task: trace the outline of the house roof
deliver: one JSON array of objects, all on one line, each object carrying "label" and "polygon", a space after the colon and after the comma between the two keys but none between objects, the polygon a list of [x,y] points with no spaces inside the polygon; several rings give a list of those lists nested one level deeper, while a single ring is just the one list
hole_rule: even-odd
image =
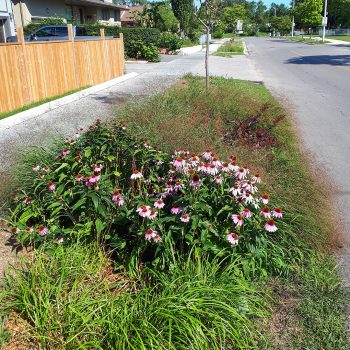
[{"label": "house roof", "polygon": [[119,5],[113,4],[115,3],[106,2],[102,0],[66,0],[66,4],[72,5],[85,6],[89,5],[94,6],[104,7],[108,8],[121,9],[125,10],[130,8],[127,6]]},{"label": "house roof", "polygon": [[121,14],[121,21],[124,22],[128,22],[133,21],[134,17],[133,13],[134,11],[141,12],[144,10],[144,6],[131,6],[125,11]]}]

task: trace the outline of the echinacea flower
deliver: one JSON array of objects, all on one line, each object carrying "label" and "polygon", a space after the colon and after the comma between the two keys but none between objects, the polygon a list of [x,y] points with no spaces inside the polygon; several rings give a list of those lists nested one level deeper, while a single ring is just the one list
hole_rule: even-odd
[{"label": "echinacea flower", "polygon": [[38,227],[38,231],[39,235],[44,236],[48,233],[48,228],[43,225],[41,225]]},{"label": "echinacea flower", "polygon": [[118,191],[117,191],[113,193],[112,197],[112,201],[117,202],[118,199],[121,195],[122,194]]},{"label": "echinacea flower", "polygon": [[272,211],[272,215],[276,218],[281,218],[283,217],[282,208],[276,208]]},{"label": "echinacea flower", "polygon": [[212,156],[212,153],[208,150],[202,154],[202,157],[206,160],[211,160]]},{"label": "echinacea flower", "polygon": [[246,174],[246,172],[244,168],[238,168],[240,169],[236,170],[235,175],[239,180],[241,180],[245,178]]},{"label": "echinacea flower", "polygon": [[249,208],[244,208],[242,212],[240,213],[246,218],[250,218],[252,215],[251,210],[250,212]]},{"label": "echinacea flower", "polygon": [[183,223],[188,223],[190,221],[190,217],[189,214],[186,213],[182,215],[180,219],[180,221],[185,222]]},{"label": "echinacea flower", "polygon": [[150,241],[152,238],[154,242],[157,243],[159,242],[161,238],[158,234],[157,231],[156,231],[152,229],[147,229],[145,236],[146,239]]},{"label": "echinacea flower", "polygon": [[48,184],[48,190],[53,191],[55,190],[56,186],[53,182],[49,181]]},{"label": "echinacea flower", "polygon": [[243,216],[240,214],[233,214],[232,217],[233,222],[238,226],[241,226],[243,223]]},{"label": "echinacea flower", "polygon": [[181,169],[182,168],[186,165],[186,161],[181,157],[176,158],[173,162],[173,165],[177,168]]},{"label": "echinacea flower", "polygon": [[32,226],[28,226],[28,228],[27,226],[25,230],[26,232],[27,233],[31,233],[35,230],[34,229]]},{"label": "echinacea flower", "polygon": [[275,224],[275,221],[273,219],[269,219],[265,225],[264,226],[265,230],[269,232],[273,232],[277,231],[278,228],[277,227]]},{"label": "echinacea flower", "polygon": [[76,178],[74,179],[78,182],[79,182],[83,180],[84,178],[85,177],[81,174],[77,174]]},{"label": "echinacea flower", "polygon": [[230,233],[226,235],[227,239],[231,245],[237,245],[239,241],[239,238],[237,234],[235,233]]},{"label": "echinacea flower", "polygon": [[265,218],[266,218],[266,219],[271,217],[270,209],[266,206],[261,210],[260,214]]},{"label": "echinacea flower", "polygon": [[193,173],[191,182],[190,184],[193,189],[194,189],[198,188],[201,184],[201,182],[200,178],[198,174],[194,174]]},{"label": "echinacea flower", "polygon": [[230,172],[229,164],[227,162],[223,162],[222,164],[221,171],[226,173],[229,172]]},{"label": "echinacea flower", "polygon": [[237,196],[241,194],[241,190],[237,184],[232,187],[230,189],[231,194],[236,197]]},{"label": "echinacea flower", "polygon": [[221,184],[223,180],[221,176],[216,176],[215,179],[216,184]]},{"label": "echinacea flower", "polygon": [[176,204],[170,209],[172,210],[170,210],[172,214],[176,215],[182,212],[183,208],[182,210],[182,207],[177,204]]},{"label": "echinacea flower", "polygon": [[40,170],[40,166],[39,165],[35,165],[31,168],[35,171],[39,171]]},{"label": "echinacea flower", "polygon": [[260,197],[260,201],[265,204],[268,204],[269,200],[269,198],[270,198],[268,194],[264,194]]},{"label": "echinacea flower", "polygon": [[162,199],[158,199],[154,204],[154,207],[161,209],[165,206],[165,204],[163,200]]},{"label": "echinacea flower", "polygon": [[94,172],[101,172],[104,166],[101,164],[94,164]]},{"label": "echinacea flower", "polygon": [[131,179],[134,180],[141,179],[143,176],[141,172],[135,169],[134,171],[133,169],[133,172],[131,176]]},{"label": "echinacea flower", "polygon": [[116,202],[117,206],[123,206],[125,203],[125,201],[123,197],[119,197]]},{"label": "echinacea flower", "polygon": [[43,167],[42,170],[47,173],[49,170],[49,168],[47,167]]},{"label": "echinacea flower", "polygon": [[12,234],[16,234],[20,232],[20,229],[17,227],[13,227],[11,230]]},{"label": "echinacea flower", "polygon": [[141,206],[136,210],[141,217],[149,217],[151,213],[150,207],[146,205],[143,205]]},{"label": "echinacea flower", "polygon": [[260,183],[261,181],[260,175],[259,174],[255,174],[255,175],[251,177],[254,182],[256,183]]},{"label": "echinacea flower", "polygon": [[153,241],[156,243],[158,243],[161,239],[161,237],[157,234],[156,233],[153,237]]},{"label": "echinacea flower", "polygon": [[23,203],[28,205],[29,204],[31,203],[31,199],[29,197],[25,197],[22,201]]},{"label": "echinacea flower", "polygon": [[156,217],[158,213],[152,208],[149,210],[151,211],[149,216],[147,217],[151,220],[152,220]]},{"label": "echinacea flower", "polygon": [[62,151],[62,155],[65,156],[70,154],[70,151],[66,149]]}]

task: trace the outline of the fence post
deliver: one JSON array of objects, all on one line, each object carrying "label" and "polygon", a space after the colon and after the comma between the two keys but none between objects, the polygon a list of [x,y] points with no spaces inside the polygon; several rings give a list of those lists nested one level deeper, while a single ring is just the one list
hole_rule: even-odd
[{"label": "fence post", "polygon": [[25,44],[24,36],[23,27],[17,27],[17,33],[18,43],[22,45],[26,45]]},{"label": "fence post", "polygon": [[72,24],[67,24],[68,34],[68,39],[69,41],[73,41],[74,40],[73,29]]},{"label": "fence post", "polygon": [[105,32],[104,28],[100,28],[100,34],[101,40],[105,40]]},{"label": "fence post", "polygon": [[119,32],[119,37],[121,45],[121,58],[120,56],[121,68],[120,73],[121,75],[125,74],[125,61],[124,44],[124,39],[122,31],[120,34]]}]

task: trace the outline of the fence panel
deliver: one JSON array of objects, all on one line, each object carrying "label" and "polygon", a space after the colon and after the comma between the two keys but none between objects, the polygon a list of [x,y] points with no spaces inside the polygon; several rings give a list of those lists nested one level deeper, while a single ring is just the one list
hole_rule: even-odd
[{"label": "fence panel", "polygon": [[72,90],[89,85],[95,85],[120,76],[124,74],[124,59],[123,38],[115,39],[106,39],[102,37],[97,40],[90,40],[39,42],[27,42],[21,41],[15,44],[8,44],[0,45],[0,113],[7,112],[37,101],[59,95]]}]

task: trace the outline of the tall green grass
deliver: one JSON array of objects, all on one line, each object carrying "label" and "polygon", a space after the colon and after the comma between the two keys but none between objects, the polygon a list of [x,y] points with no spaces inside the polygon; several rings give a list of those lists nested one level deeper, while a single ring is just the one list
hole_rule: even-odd
[{"label": "tall green grass", "polygon": [[33,261],[23,261],[21,267],[6,276],[6,289],[0,293],[1,312],[16,311],[27,321],[28,339],[35,346],[47,349],[172,349],[177,350],[184,349],[257,349],[264,344],[259,332],[254,332],[253,322],[255,318],[265,316],[267,311],[263,296],[239,274],[234,263],[225,267],[219,263],[210,264],[206,259],[194,253],[188,260],[175,263],[169,273],[160,273],[150,270],[145,270],[141,279],[133,279],[129,276],[112,274],[107,256],[94,245],[85,246],[78,244],[68,247],[59,246],[53,249],[36,251]]}]

